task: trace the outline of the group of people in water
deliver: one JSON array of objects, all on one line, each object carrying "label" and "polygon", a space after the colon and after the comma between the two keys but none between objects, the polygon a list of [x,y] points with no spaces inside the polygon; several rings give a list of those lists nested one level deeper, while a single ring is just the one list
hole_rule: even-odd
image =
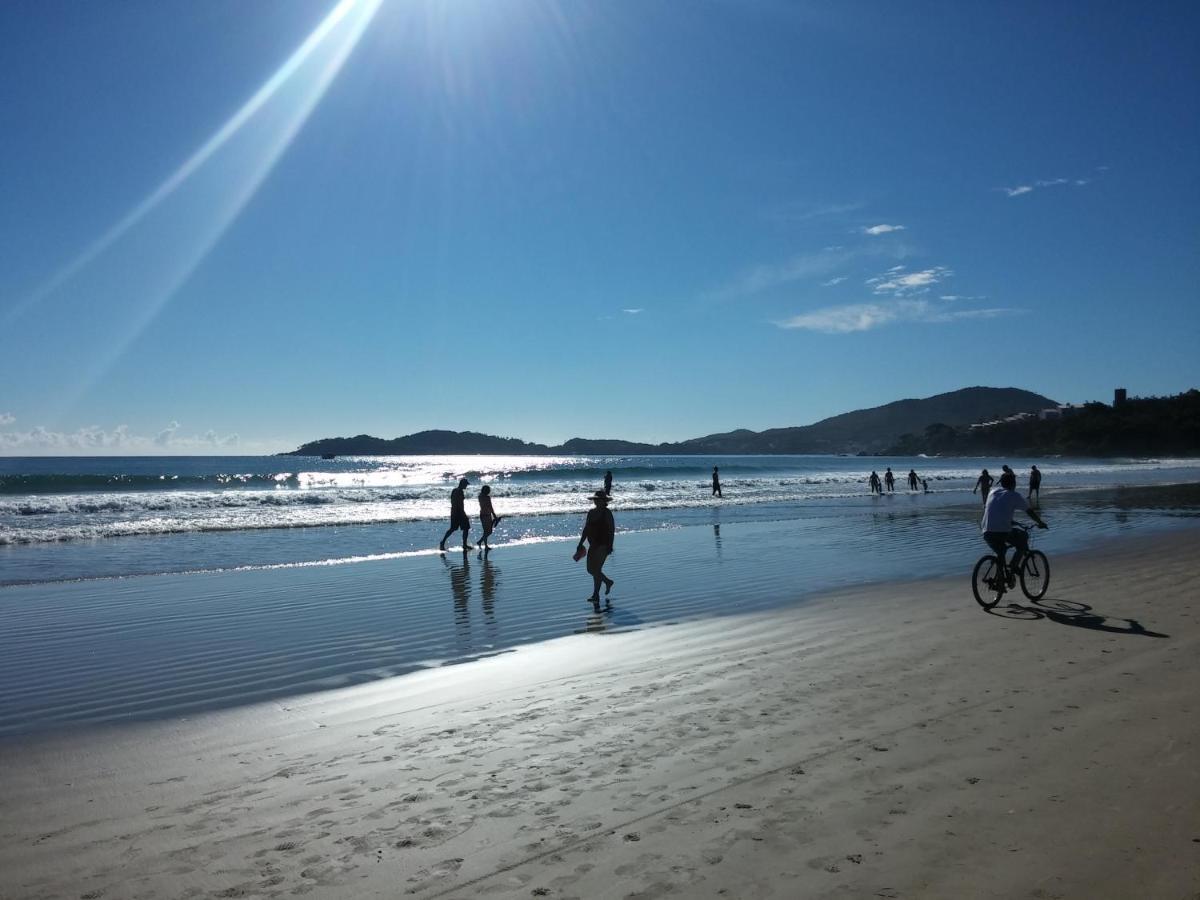
[{"label": "group of people in water", "polygon": [[[1032,464],[1028,480],[1028,489],[1026,498],[1028,502],[1036,505],[1040,500],[1040,487],[1042,475],[1036,464]],[[971,493],[980,492],[982,502],[986,505],[991,488],[995,481],[986,468],[984,467]],[[1011,489],[1015,489],[1015,473],[1006,463],[1002,468],[1002,480],[1005,474],[1013,476],[1013,485]]]},{"label": "group of people in water", "polygon": [[[1009,466],[1004,465],[999,488],[992,490],[994,480],[985,467],[971,492],[982,494],[985,510],[981,531],[990,547],[1005,543],[1018,547],[1012,565],[1016,566],[1021,555],[1024,532],[1011,527],[1012,511],[1026,509],[1041,527],[1047,527],[1033,510],[1040,498],[1041,473],[1036,465],[1031,467],[1026,498],[1016,492],[1016,476]],[[574,556],[576,562],[586,557],[586,570],[593,580],[593,591],[588,601],[599,604],[602,585],[607,598],[615,581],[603,573],[604,564],[613,551],[615,538],[615,521],[608,507],[612,495],[613,475],[611,470],[605,472],[603,487],[590,496],[594,507],[587,513]],[[439,550],[446,551],[446,541],[457,531],[462,530],[463,553],[475,548],[469,543],[470,520],[465,510],[465,492],[470,482],[463,476],[450,494],[451,509],[450,524],[439,545]],[[489,538],[503,517],[496,514],[492,502],[490,485],[482,485],[478,497],[482,535],[478,543],[482,553],[490,551]],[[896,477],[888,466],[882,480],[875,470],[871,472],[868,481],[873,496],[894,491]],[[928,492],[927,480],[918,476],[911,468],[907,478],[910,491]],[[714,466],[712,474],[712,496],[723,498],[718,466]],[[1007,517],[1009,523],[1001,530],[1001,520]]]},{"label": "group of people in water", "polygon": [[[613,551],[615,536],[615,521],[608,507],[612,492],[613,474],[610,469],[604,474],[603,487],[592,495],[593,507],[587,514],[574,557],[576,561],[586,557],[586,569],[593,579],[593,593],[588,599],[595,604],[600,601],[600,589],[603,584],[606,598],[612,589],[614,581],[603,573],[604,563]],[[450,494],[450,524],[439,544],[439,550],[445,553],[447,540],[457,531],[462,531],[462,547],[464,553],[475,548],[469,542],[471,522],[465,510],[466,490],[470,481],[463,476]],[[503,517],[496,514],[492,502],[490,485],[482,485],[479,495],[480,521],[483,531],[478,545],[482,553],[490,551],[489,538]],[[723,498],[718,466],[714,466],[712,476],[712,496]]]},{"label": "group of people in water", "polygon": [[[872,471],[867,479],[872,495],[883,495],[885,486],[888,493],[893,493],[895,485],[895,476],[889,466],[885,472],[882,481],[876,471]],[[920,478],[914,470],[910,469],[907,478],[910,491],[921,491],[928,494],[928,484],[926,479]]]}]

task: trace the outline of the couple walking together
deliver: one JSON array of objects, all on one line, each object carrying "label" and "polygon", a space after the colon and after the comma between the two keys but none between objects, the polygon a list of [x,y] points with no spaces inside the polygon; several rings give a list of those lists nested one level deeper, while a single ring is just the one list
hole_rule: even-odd
[{"label": "couple walking together", "polygon": [[[464,476],[450,495],[451,509],[450,526],[439,543],[439,549],[444,552],[446,540],[456,531],[461,529],[463,534],[463,552],[473,548],[467,541],[471,525],[470,520],[465,511],[465,489],[470,482]],[[492,504],[490,485],[483,485],[478,498],[480,509],[480,520],[483,531],[480,544],[484,551],[490,550],[488,540],[496,525],[502,517],[496,515]]]}]

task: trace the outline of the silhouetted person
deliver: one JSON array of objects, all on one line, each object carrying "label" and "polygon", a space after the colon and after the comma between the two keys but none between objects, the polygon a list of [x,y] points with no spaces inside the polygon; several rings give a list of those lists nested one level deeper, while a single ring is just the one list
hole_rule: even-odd
[{"label": "silhouetted person", "polygon": [[611,592],[614,581],[603,574],[603,565],[613,549],[615,534],[615,522],[612,514],[608,507],[609,497],[602,490],[596,492],[592,497],[594,508],[588,512],[577,549],[577,555],[583,552],[585,539],[588,544],[586,554],[587,560],[586,565],[588,573],[593,577],[594,587],[590,600],[595,603],[599,602],[600,584],[604,582],[606,595]]},{"label": "silhouetted person", "polygon": [[894,488],[895,479],[891,469],[888,467],[885,472],[884,479],[888,492],[893,492]]},{"label": "silhouetted person", "polygon": [[470,527],[470,521],[465,512],[465,488],[469,483],[465,477],[460,479],[458,487],[452,490],[450,497],[451,507],[450,526],[440,542],[439,549],[445,551],[445,542],[455,531],[461,529],[463,533],[463,548],[464,552],[472,548],[468,542],[468,535]]},{"label": "silhouetted person", "polygon": [[872,494],[882,494],[881,482],[877,472],[873,470],[868,479],[870,490]]},{"label": "silhouetted person", "polygon": [[910,490],[915,491],[918,489],[918,477],[914,469],[910,469],[908,476],[908,481]]},{"label": "silhouetted person", "polygon": [[928,483],[926,479],[922,478],[921,480],[922,490],[923,493],[929,493]]},{"label": "silhouetted person", "polygon": [[611,497],[612,490],[613,476],[611,470],[605,472],[603,487],[605,494]]},{"label": "silhouetted person", "polygon": [[484,485],[481,489],[479,496],[481,526],[483,530],[483,535],[480,542],[484,552],[489,552],[488,538],[502,517],[495,514],[491,498],[491,490],[490,485]]},{"label": "silhouetted person", "polygon": [[[1040,487],[1042,475],[1035,463],[1031,468],[1028,484],[1028,492],[1027,499],[1036,503],[1040,503]],[[1033,500],[1035,495],[1037,495],[1037,499]]]},{"label": "silhouetted person", "polygon": [[[1016,478],[1012,470],[1002,474],[997,488],[989,494],[985,505],[980,527],[984,541],[996,554],[1000,561],[1002,574],[1006,574],[1006,568],[1014,574],[1020,571],[1021,564],[1028,550],[1028,535],[1024,530],[1013,527],[1013,512],[1023,510],[1042,528],[1048,527],[1038,514],[1016,490]],[[1014,546],[1016,550],[1010,563],[1005,563],[1006,546]]]},{"label": "silhouetted person", "polygon": [[986,504],[988,495],[994,480],[990,475],[986,467],[981,473],[972,492],[980,491],[982,502]]},{"label": "silhouetted person", "polygon": [[712,477],[712,495],[722,499],[723,497],[721,486],[718,473],[718,467],[714,466]]}]

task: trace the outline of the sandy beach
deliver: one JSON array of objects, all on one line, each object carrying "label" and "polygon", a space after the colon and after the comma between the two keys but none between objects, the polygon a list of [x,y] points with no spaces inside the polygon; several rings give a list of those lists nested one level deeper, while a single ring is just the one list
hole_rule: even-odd
[{"label": "sandy beach", "polygon": [[1200,598],[1194,578],[1200,531],[1191,528],[1053,558],[1053,582],[1044,601],[984,613],[971,599],[966,576],[844,589],[783,610],[619,633],[577,634],[461,665],[193,718],[5,741],[0,747],[0,896],[5,898],[328,897],[1017,897],[1062,898],[1194,897],[1200,889],[1200,670]]}]

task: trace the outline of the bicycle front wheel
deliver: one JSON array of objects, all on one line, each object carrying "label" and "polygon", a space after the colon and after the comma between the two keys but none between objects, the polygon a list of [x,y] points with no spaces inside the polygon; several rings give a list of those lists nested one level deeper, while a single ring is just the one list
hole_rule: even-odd
[{"label": "bicycle front wheel", "polygon": [[1005,589],[1003,580],[1000,576],[999,561],[995,555],[984,555],[975,565],[972,576],[972,588],[976,601],[985,609],[991,609],[996,606],[1003,594]]},{"label": "bicycle front wheel", "polygon": [[1025,556],[1020,573],[1020,579],[1022,590],[1029,599],[1034,600],[1040,599],[1046,594],[1050,579],[1050,571],[1047,556],[1039,550],[1032,550]]}]

